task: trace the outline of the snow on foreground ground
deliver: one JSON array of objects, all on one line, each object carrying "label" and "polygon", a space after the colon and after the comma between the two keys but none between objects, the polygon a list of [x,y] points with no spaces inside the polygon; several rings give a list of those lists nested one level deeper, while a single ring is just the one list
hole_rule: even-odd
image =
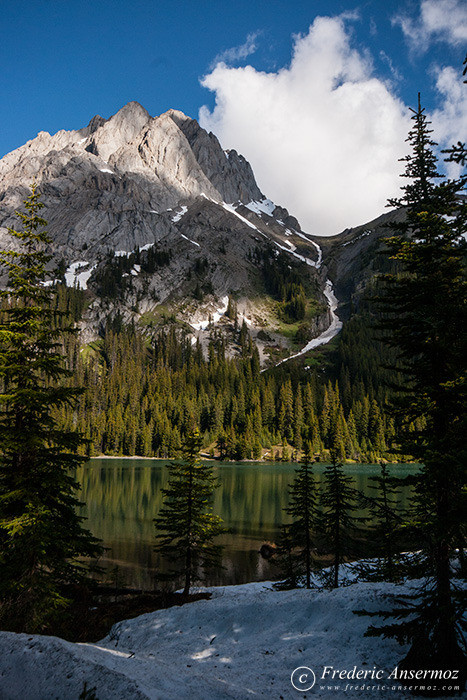
[{"label": "snow on foreground ground", "polygon": [[[268,583],[254,583],[246,585],[212,588],[212,598],[147,614],[116,624],[106,638],[95,644],[74,644],[59,638],[0,632],[0,699],[5,700],[78,700],[85,681],[88,689],[94,687],[97,700],[224,700],[316,698],[384,697],[391,698],[408,697],[396,681],[320,681],[325,666],[351,672],[354,667],[369,671],[383,669],[385,679],[403,656],[405,649],[392,640],[362,637],[370,619],[353,614],[355,609],[378,610],[388,605],[387,595],[403,592],[401,588],[392,584],[359,583],[331,591],[297,589],[289,591],[274,591]],[[317,678],[314,688],[307,693],[293,689],[290,675],[298,666],[313,669]],[[358,684],[359,690],[344,690],[347,684]],[[377,683],[387,686],[387,690],[374,688]],[[371,689],[361,690],[362,683]]]}]

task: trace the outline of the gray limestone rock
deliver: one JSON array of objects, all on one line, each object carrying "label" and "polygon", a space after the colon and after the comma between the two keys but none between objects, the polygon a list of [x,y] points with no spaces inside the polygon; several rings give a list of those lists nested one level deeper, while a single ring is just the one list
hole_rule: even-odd
[{"label": "gray limestone rock", "polygon": [[188,118],[181,112],[174,110],[167,112],[186,137],[197,160],[206,175],[220,193],[223,200],[230,203],[238,202],[247,203],[253,200],[261,200],[264,196],[257,186],[250,164],[234,150],[224,151],[215,135],[207,132],[201,128],[196,120]]},{"label": "gray limestone rock", "polygon": [[[254,252],[266,248],[290,252],[291,264],[301,265],[302,274],[313,277],[317,288],[325,284],[318,270],[303,263],[305,258],[317,262],[317,248],[303,236],[299,237],[299,223],[279,206],[270,214],[249,209],[246,204],[264,199],[248,162],[235,151],[225,152],[214,135],[203,130],[196,121],[173,109],[153,119],[139,103],[130,102],[107,120],[97,114],[83,130],[60,131],[53,135],[44,132],[0,160],[0,244],[4,249],[14,245],[6,229],[17,224],[14,214],[28,194],[31,181],[36,180],[45,207],[42,213],[48,223],[53,259],[51,271],[60,260],[68,267],[80,261],[89,272],[86,278],[88,286],[97,296],[91,304],[83,327],[88,338],[115,305],[99,293],[99,274],[111,260],[141,248],[143,264],[152,247],[167,254],[169,261],[146,274],[138,269],[128,270],[119,282],[124,290],[117,302],[125,317],[146,313],[162,302],[177,311],[178,317],[190,323],[195,288],[199,287],[214,311],[227,294],[248,300],[252,315],[262,282]],[[328,318],[324,312],[316,322],[317,333]]]},{"label": "gray limestone rock", "polygon": [[250,165],[234,151],[224,152],[215,136],[202,130],[197,122],[174,110],[153,119],[138,102],[130,102],[107,120],[97,114],[84,129],[73,131],[60,131],[53,135],[44,132],[0,160],[0,244],[9,245],[6,228],[14,223],[14,212],[28,193],[28,187],[33,180],[38,184],[45,204],[44,216],[48,221],[54,249],[58,256],[71,261],[85,248],[92,261],[109,250],[130,250],[152,243],[174,228],[171,211],[203,196],[215,202],[246,202],[263,197],[255,181]]}]

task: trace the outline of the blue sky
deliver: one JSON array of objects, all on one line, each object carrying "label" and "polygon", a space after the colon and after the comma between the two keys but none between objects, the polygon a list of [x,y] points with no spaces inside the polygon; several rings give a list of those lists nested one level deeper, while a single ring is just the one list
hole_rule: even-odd
[{"label": "blue sky", "polygon": [[[332,91],[342,85],[352,92],[351,102],[384,99],[395,135],[394,108],[407,115],[407,106],[415,104],[419,89],[430,113],[438,114],[441,136],[447,139],[461,126],[464,103],[455,90],[466,48],[466,5],[460,0],[367,0],[359,3],[330,0],[249,0],[173,1],[135,0],[131,3],[118,0],[2,0],[0,25],[2,34],[0,88],[3,104],[0,135],[0,156],[19,146],[41,131],[81,128],[97,113],[107,118],[130,100],[138,100],[153,116],[174,107],[197,119],[201,108],[201,124],[217,132],[226,147],[235,147],[251,159],[263,190],[264,173],[281,167],[281,161],[268,163],[268,154],[274,146],[271,137],[256,151],[250,144],[247,134],[261,128],[261,114],[267,111],[272,79],[273,94],[293,106],[293,112],[271,124],[271,134],[285,132],[295,113],[313,111],[315,107],[308,99],[301,104],[298,95],[319,90],[309,75],[328,69],[326,62],[345,61],[330,78]],[[335,120],[334,129],[352,131],[360,113],[351,113],[354,123]],[[293,54],[307,53],[295,73],[290,71]],[[303,140],[309,126],[303,121],[296,127]],[[332,140],[332,131],[324,133],[318,123],[316,132]],[[300,149],[300,142],[291,144],[290,153]],[[266,185],[276,194],[277,189],[266,177]],[[328,24],[317,21],[317,16],[330,18]],[[284,190],[286,206],[292,204]],[[235,114],[240,103],[244,114]],[[322,226],[318,217],[313,225]]]}]

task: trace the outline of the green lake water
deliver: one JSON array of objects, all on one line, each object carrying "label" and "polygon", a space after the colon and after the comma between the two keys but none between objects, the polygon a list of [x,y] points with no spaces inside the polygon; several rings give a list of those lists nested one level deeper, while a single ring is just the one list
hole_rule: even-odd
[{"label": "green lake water", "polygon": [[[165,460],[135,459],[93,459],[78,469],[76,477],[81,488],[79,497],[85,504],[81,513],[87,517],[85,524],[95,536],[102,539],[107,551],[100,562],[106,571],[106,579],[118,585],[123,584],[148,590],[154,587],[154,573],[160,562],[153,550],[155,533],[153,519],[157,515],[162,503],[161,489],[166,486],[168,475]],[[216,540],[223,544],[223,570],[209,579],[207,583],[211,585],[235,584],[269,579],[277,576],[274,565],[260,556],[259,549],[264,542],[273,542],[277,537],[282,523],[289,521],[283,509],[288,505],[288,487],[293,480],[297,464],[215,463],[214,470],[220,481],[214,500],[214,512],[222,517],[229,532]],[[355,487],[367,495],[376,495],[368,477],[378,475],[380,471],[377,465],[345,465],[345,472],[352,477]],[[417,469],[412,465],[392,465],[389,472],[394,476],[405,476]],[[397,502],[401,509],[408,504],[409,489],[404,487]],[[321,482],[325,465],[318,464],[313,467],[316,481]]]}]

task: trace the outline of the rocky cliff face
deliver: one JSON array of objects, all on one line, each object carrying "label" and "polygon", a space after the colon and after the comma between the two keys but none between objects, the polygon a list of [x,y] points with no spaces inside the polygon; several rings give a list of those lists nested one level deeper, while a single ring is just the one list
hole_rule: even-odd
[{"label": "rocky cliff face", "polygon": [[117,310],[137,320],[157,319],[161,308],[174,314],[181,323],[187,323],[198,335],[205,330],[206,319],[219,321],[228,296],[234,296],[253,334],[267,327],[273,343],[288,344],[276,331],[258,268],[258,251],[274,250],[276,255],[285,252],[315,290],[317,301],[322,304],[322,324],[317,317],[313,326],[320,329],[328,315],[323,294],[325,275],[320,268],[319,248],[300,228],[297,220],[281,207],[266,199],[259,189],[248,161],[234,151],[225,152],[215,136],[204,131],[194,120],[173,109],[153,119],[140,104],[132,101],[108,120],[96,115],[85,128],[75,131],[59,131],[55,136],[44,132],[0,160],[0,245],[5,248],[12,245],[7,229],[18,224],[13,212],[20,208],[33,180],[38,184],[45,207],[43,211],[52,241],[51,279],[65,273],[67,284],[88,287],[93,296],[87,321],[87,334],[93,334],[107,314]]},{"label": "rocky cliff face", "polygon": [[337,235],[329,238],[313,239],[318,241],[323,251],[323,261],[331,277],[334,281],[334,288],[339,301],[339,314],[341,318],[346,319],[351,315],[352,311],[358,310],[362,296],[372,283],[375,276],[387,271],[392,264],[383,252],[386,247],[383,240],[391,235],[391,224],[401,220],[405,215],[404,210],[400,209],[386,213],[367,223],[357,227],[345,230]]},{"label": "rocky cliff face", "polygon": [[224,151],[215,135],[207,132],[200,127],[196,120],[187,117],[179,111],[170,110],[169,114],[187,139],[198,163],[206,176],[218,191],[225,202],[241,202],[245,204],[253,200],[260,200],[264,198],[256,183],[250,164],[234,150]]},{"label": "rocky cliff face", "polygon": [[62,131],[52,136],[44,132],[0,161],[0,193],[2,208],[0,231],[13,223],[10,215],[20,204],[27,192],[27,186],[34,180],[39,184],[43,195],[50,232],[56,245],[67,245],[70,254],[77,253],[85,245],[95,253],[110,247],[133,250],[135,246],[152,243],[171,216],[166,213],[182,202],[189,202],[203,195],[220,202],[247,202],[263,198],[248,163],[234,152],[225,153],[216,138],[202,130],[196,122],[173,110],[153,119],[139,103],[131,102],[107,121],[96,115],[85,129],[70,132]]}]

